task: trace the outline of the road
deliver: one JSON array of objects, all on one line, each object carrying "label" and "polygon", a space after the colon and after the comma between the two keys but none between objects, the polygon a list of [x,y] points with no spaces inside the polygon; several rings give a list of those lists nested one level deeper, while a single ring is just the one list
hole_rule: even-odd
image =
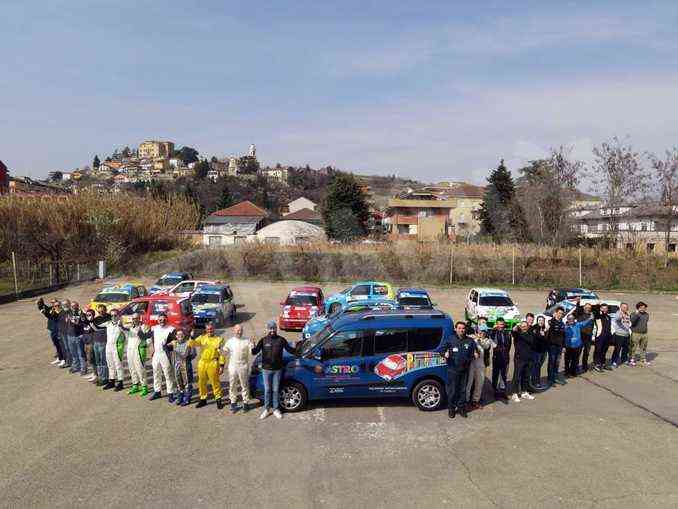
[{"label": "road", "polygon": [[[446,412],[422,413],[406,402],[386,404],[378,401],[315,405],[305,412],[259,422],[258,411],[233,416],[211,404],[202,409],[172,407],[163,399],[151,402],[122,393],[105,392],[76,376],[49,365],[53,355],[43,319],[30,300],[0,306],[0,409],[0,457],[0,507],[156,507],[172,505],[179,507],[460,507],[678,507],[678,307],[675,295],[603,294],[610,298],[634,302],[645,299],[652,314],[650,348],[653,360],[652,368],[622,368],[610,373],[585,375],[559,388],[537,395],[536,400],[510,404],[493,403],[463,419],[448,420]],[[263,335],[265,321],[272,318],[292,284],[239,282],[233,284],[246,334]],[[441,309],[462,317],[465,292],[461,289],[432,289],[432,296]],[[545,292],[513,290],[512,295],[522,311],[541,311]],[[86,302],[96,290],[94,283],[61,290],[57,296]],[[341,289],[341,285],[324,285],[328,292]]]}]

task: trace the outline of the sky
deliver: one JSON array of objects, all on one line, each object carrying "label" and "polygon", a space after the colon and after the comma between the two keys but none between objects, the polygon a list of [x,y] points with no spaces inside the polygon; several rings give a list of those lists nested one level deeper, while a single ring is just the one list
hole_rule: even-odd
[{"label": "sky", "polygon": [[52,170],[67,171],[89,164],[96,153],[103,159],[117,147],[134,146],[147,139],[166,139],[196,148],[204,157],[244,154],[253,142],[262,164],[330,165],[364,174],[395,174],[424,181],[461,180],[481,183],[502,157],[514,172],[528,161],[545,156],[551,147],[570,146],[574,157],[590,163],[592,148],[613,136],[627,137],[638,151],[662,152],[678,143],[678,1],[436,1],[245,1],[50,0],[0,0],[4,21],[0,46],[0,157],[15,175],[45,176]]}]

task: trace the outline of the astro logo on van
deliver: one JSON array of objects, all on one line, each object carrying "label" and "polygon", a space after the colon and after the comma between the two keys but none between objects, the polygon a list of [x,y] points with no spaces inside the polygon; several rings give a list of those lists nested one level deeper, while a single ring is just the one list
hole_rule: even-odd
[{"label": "astro logo on van", "polygon": [[326,374],[333,375],[348,375],[357,374],[359,370],[359,367],[355,365],[335,365],[329,366],[326,370]]}]

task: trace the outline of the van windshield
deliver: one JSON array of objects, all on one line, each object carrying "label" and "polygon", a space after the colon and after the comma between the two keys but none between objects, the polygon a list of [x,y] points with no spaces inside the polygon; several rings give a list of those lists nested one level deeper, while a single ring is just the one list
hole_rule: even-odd
[{"label": "van windshield", "polygon": [[221,302],[221,298],[220,294],[212,293],[196,293],[191,298],[191,302],[194,304],[203,304],[208,303],[213,304],[217,304]]},{"label": "van windshield", "polygon": [[479,305],[482,306],[512,307],[514,305],[512,301],[509,297],[505,296],[493,296],[489,295],[487,296],[481,296],[479,300]]},{"label": "van windshield", "polygon": [[430,300],[426,297],[400,297],[398,300],[399,303],[404,306],[415,306],[426,307],[431,306]]},{"label": "van windshield", "polygon": [[323,342],[334,332],[329,324],[322,329],[317,332],[307,339],[302,341],[297,347],[298,351],[301,356],[305,356],[307,354],[317,345]]},{"label": "van windshield", "polygon": [[156,283],[157,286],[166,287],[170,287],[174,286],[179,283],[185,279],[179,276],[167,276],[159,279]]},{"label": "van windshield", "polygon": [[318,299],[316,295],[306,294],[294,294],[296,295],[291,295],[286,299],[285,304],[291,306],[306,306],[308,305],[313,306],[317,306],[318,302]]},{"label": "van windshield", "polygon": [[95,298],[95,302],[108,303],[120,303],[130,301],[129,294],[125,293],[104,292],[99,294]]}]

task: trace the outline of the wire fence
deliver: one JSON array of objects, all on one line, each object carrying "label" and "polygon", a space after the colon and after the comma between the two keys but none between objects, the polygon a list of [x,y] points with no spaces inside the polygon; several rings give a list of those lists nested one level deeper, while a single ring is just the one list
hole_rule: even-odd
[{"label": "wire fence", "polygon": [[98,272],[98,265],[97,261],[85,262],[78,262],[64,261],[57,263],[26,261],[13,256],[10,260],[0,265],[0,302],[33,295],[69,284],[94,279]]}]

